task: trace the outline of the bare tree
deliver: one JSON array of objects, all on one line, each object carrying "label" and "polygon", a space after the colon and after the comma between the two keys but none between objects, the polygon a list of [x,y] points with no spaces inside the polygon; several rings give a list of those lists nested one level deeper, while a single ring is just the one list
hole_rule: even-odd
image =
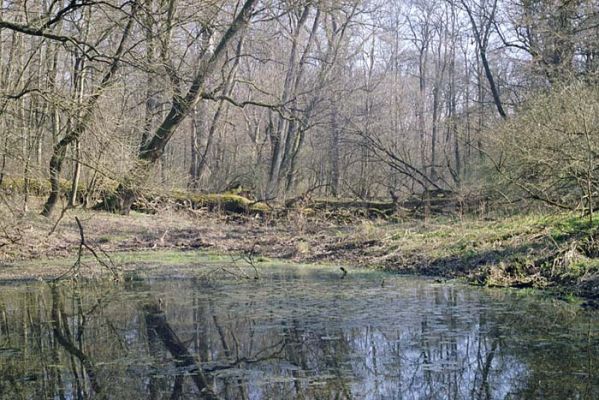
[{"label": "bare tree", "polygon": [[227,49],[230,44],[250,22],[257,0],[246,0],[235,18],[220,40],[213,52],[209,52],[200,60],[191,84],[185,95],[181,95],[175,87],[175,94],[171,100],[171,107],[167,115],[148,142],[141,147],[137,164],[117,190],[116,196],[117,204],[112,204],[108,207],[119,209],[121,213],[128,213],[138,193],[136,188],[147,179],[152,167],[162,155],[166,146],[179,126],[189,114],[202,95],[208,78],[218,67],[225,55]]},{"label": "bare tree", "polygon": [[[500,116],[505,119],[507,115],[502,103],[497,85],[487,57],[487,52],[491,35],[493,31],[498,3],[497,0],[491,0],[489,5],[485,1],[477,5],[470,4],[467,0],[460,0],[460,3],[467,14],[470,21],[473,35],[477,45],[480,58],[492,95],[495,106]],[[478,9],[478,13],[474,10],[474,6]]]}]

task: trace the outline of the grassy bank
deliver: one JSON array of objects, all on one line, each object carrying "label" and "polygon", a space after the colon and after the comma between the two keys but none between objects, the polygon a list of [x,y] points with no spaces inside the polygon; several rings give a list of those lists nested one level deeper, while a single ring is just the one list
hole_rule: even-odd
[{"label": "grassy bank", "polygon": [[80,238],[74,216],[82,220],[87,242],[108,252],[143,252],[144,261],[152,257],[150,252],[158,250],[193,250],[226,255],[242,254],[302,262],[338,263],[406,273],[465,279],[472,283],[489,286],[524,287],[548,289],[567,296],[574,295],[594,299],[599,298],[599,221],[590,225],[589,220],[572,213],[522,215],[493,220],[463,219],[440,217],[426,221],[412,220],[396,223],[384,221],[355,220],[350,224],[341,224],[316,216],[307,216],[298,211],[273,219],[191,210],[167,210],[154,215],[135,213],[129,216],[81,210],[70,210],[55,228],[56,222],[42,217],[33,211],[20,216],[4,216],[4,236],[0,242],[0,280],[52,276],[52,262],[43,261],[73,256],[77,250]]},{"label": "grassy bank", "polygon": [[599,294],[599,223],[595,222],[591,225],[588,220],[571,213],[563,214],[515,216],[495,221],[470,220],[466,221],[438,220],[425,224],[421,223],[411,224],[406,227],[390,227],[381,233],[371,232],[372,237],[383,235],[378,257],[373,250],[374,263],[386,269],[451,277],[463,277],[474,283],[489,286],[550,288],[562,293],[594,298]]}]

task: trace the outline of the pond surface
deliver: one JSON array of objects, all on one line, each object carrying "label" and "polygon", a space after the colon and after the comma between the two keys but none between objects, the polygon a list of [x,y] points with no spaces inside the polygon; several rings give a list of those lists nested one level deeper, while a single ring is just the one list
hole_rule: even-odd
[{"label": "pond surface", "polygon": [[260,269],[260,279],[234,279],[239,271],[223,270],[193,278],[148,278],[115,286],[65,282],[53,288],[43,283],[0,287],[0,399],[180,399],[201,398],[246,399],[599,399],[599,321],[597,313],[513,291],[480,289],[457,284],[364,272],[352,272],[343,279],[338,269],[282,266]]}]

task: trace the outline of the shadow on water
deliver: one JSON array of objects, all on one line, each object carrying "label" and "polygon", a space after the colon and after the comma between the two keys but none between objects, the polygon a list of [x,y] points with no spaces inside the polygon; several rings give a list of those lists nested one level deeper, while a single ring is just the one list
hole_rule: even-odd
[{"label": "shadow on water", "polygon": [[200,279],[147,280],[118,287],[65,282],[58,285],[4,286],[0,292],[0,399],[306,399],[504,399],[541,398],[552,399],[599,399],[599,384],[596,370],[599,363],[598,314],[512,292],[487,290],[449,284],[440,285],[421,279],[386,276],[383,288],[378,274],[352,274],[342,280],[330,270],[282,267],[263,274],[262,280]]}]

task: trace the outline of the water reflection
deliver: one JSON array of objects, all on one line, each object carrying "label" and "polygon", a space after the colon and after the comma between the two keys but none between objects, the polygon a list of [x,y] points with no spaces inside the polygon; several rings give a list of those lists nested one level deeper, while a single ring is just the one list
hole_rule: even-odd
[{"label": "water reflection", "polygon": [[0,399],[184,399],[188,398],[257,399],[440,399],[599,398],[599,383],[595,370],[599,362],[598,315],[501,291],[485,291],[457,285],[439,285],[423,280],[387,277],[384,289],[375,275],[354,275],[342,280],[327,270],[281,270],[274,270],[258,281],[202,280],[189,279],[150,281],[118,287],[89,286],[71,282],[52,288],[45,285],[22,287],[3,287],[0,296]]}]

